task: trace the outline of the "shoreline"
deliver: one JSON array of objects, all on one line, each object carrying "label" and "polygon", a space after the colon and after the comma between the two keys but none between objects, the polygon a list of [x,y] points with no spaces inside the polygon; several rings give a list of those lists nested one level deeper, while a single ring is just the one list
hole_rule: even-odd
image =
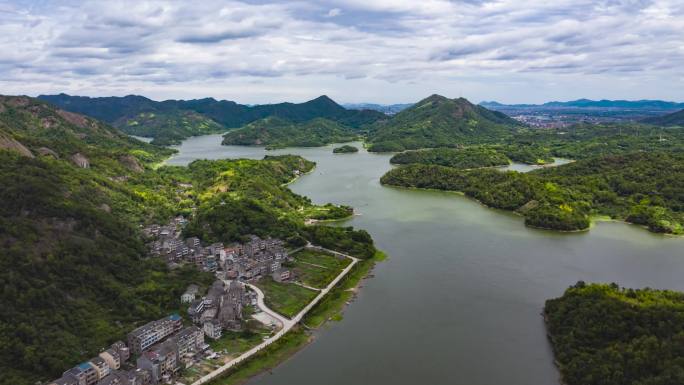
[{"label": "shoreline", "polygon": [[[590,225],[587,229],[569,230],[563,230],[533,226],[523,223],[523,226],[537,230],[549,231],[553,232],[570,234],[575,233],[582,233],[589,232],[598,222],[610,222],[619,223],[631,226],[637,226],[654,235],[658,235],[670,238],[684,238],[684,234],[662,233],[650,231],[647,226],[626,221],[626,220],[614,218],[603,215],[593,215],[589,217],[590,221]],[[404,190],[427,191],[453,194],[465,197],[477,203],[483,207],[491,210],[500,211],[510,214],[523,217],[525,216],[517,211],[498,208],[487,205],[475,198],[467,195],[461,191],[443,190],[431,188],[427,188],[400,186],[380,183],[382,186]]]},{"label": "shoreline", "polygon": [[[262,374],[275,368],[295,355],[315,339],[314,332],[334,318],[330,314],[338,314],[342,312],[350,300],[331,302],[330,297],[340,298],[340,293],[349,292],[350,283],[354,291],[350,293],[356,293],[362,280],[368,277],[376,263],[386,259],[386,254],[379,250],[369,259],[359,259],[340,253],[323,249],[327,251],[347,256],[355,259],[346,274],[339,276],[333,286],[308,311],[304,312],[296,323],[278,339],[253,355],[246,358],[224,372],[205,382],[197,381],[203,384],[220,385],[241,385]],[[311,317],[323,317],[322,321],[313,327],[308,324]],[[291,338],[295,338],[295,343],[291,344]]]}]

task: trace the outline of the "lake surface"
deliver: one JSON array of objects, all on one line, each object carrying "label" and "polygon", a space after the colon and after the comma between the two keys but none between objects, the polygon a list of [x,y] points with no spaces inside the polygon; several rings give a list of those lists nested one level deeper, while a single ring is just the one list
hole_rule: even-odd
[{"label": "lake surface", "polygon": [[190,138],[179,147],[181,152],[167,163],[183,165],[196,158],[261,157],[266,154],[297,153],[317,163],[317,169],[289,186],[293,191],[308,196],[317,203],[331,202],[352,205],[360,215],[346,223],[369,231],[379,247],[387,252],[391,258],[375,267],[374,277],[365,281],[356,301],[344,311],[344,321],[331,323],[317,334],[314,342],[274,370],[250,381],[254,385],[384,385],[444,384],[481,385],[557,385],[558,377],[540,313],[546,299],[560,296],[566,288],[579,280],[590,282],[616,282],[623,286],[663,288],[684,290],[684,240],[650,233],[640,227],[612,222],[598,223],[590,232],[565,234],[526,228],[521,217],[485,207],[465,197],[450,193],[396,189],[381,186],[378,179],[390,168],[388,155],[370,154],[363,150],[356,154],[332,154],[332,147],[270,151],[251,147],[220,146],[220,135]]}]

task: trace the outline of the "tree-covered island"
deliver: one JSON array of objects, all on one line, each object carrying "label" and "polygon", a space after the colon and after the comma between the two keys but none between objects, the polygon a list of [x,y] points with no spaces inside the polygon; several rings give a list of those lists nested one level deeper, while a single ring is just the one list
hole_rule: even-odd
[{"label": "tree-covered island", "polygon": [[338,154],[356,153],[360,150],[357,147],[349,145],[342,145],[344,146],[337,147],[333,149],[333,153]]}]

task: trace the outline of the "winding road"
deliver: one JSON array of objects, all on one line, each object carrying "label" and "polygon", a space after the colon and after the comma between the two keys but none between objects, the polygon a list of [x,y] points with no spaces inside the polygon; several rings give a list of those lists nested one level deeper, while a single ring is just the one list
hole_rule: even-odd
[{"label": "winding road", "polygon": [[248,359],[280,338],[301,321],[306,314],[359,262],[359,259],[345,254],[308,244],[307,248],[326,252],[336,256],[348,258],[353,261],[336,277],[331,281],[329,285],[320,290],[319,294],[296,315],[290,319],[283,316],[267,307],[264,302],[264,293],[257,287],[251,284],[246,285],[257,293],[257,306],[264,312],[270,315],[276,319],[282,324],[282,328],[274,335],[268,338],[261,343],[220,367],[197,380],[191,385],[199,385],[207,383],[231,368]]}]

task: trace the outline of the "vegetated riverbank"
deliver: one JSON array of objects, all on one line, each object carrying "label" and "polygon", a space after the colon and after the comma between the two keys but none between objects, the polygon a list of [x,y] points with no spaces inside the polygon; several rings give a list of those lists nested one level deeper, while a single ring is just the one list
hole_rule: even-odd
[{"label": "vegetated riverbank", "polygon": [[553,347],[556,363],[562,375],[562,383],[569,385],[669,384],[684,384],[684,364],[682,360],[681,344],[684,335],[684,293],[666,290],[641,289],[637,290],[620,288],[617,284],[586,284],[581,281],[566,290],[562,297],[546,301],[544,317],[549,339]]},{"label": "vegetated riverbank", "polygon": [[[451,196],[454,192],[416,192],[380,186],[377,181],[390,167],[388,161],[391,156],[361,152],[354,156],[341,158],[333,155],[330,147],[279,150],[300,155],[317,163],[317,172],[302,179],[290,187],[297,194],[310,197],[315,202],[337,202],[353,206],[363,213],[349,221],[356,227],[368,229],[377,243],[390,251],[393,262],[377,264],[374,280],[363,281],[358,300],[345,310],[343,323],[328,322],[314,332],[315,342],[300,349],[275,370],[247,381],[258,385],[381,384],[390,379],[392,384],[449,383],[456,369],[464,382],[521,385],[558,383],[558,372],[552,364],[553,358],[539,314],[545,299],[560,296],[567,286],[581,279],[596,282],[621,282],[630,287],[666,287],[684,290],[680,278],[684,268],[680,257],[680,239],[665,239],[632,226],[606,223],[580,235],[525,229],[512,211],[488,210],[471,200]],[[247,147],[219,147],[220,140],[214,136],[203,141],[191,139],[184,150],[190,155],[205,157],[263,157],[263,150]],[[379,366],[365,356],[380,357],[397,365]],[[443,334],[443,325],[460,325],[449,333]],[[402,340],[415,341],[409,349],[401,349]],[[446,302],[454,304],[435,314]],[[515,344],[499,344],[503,340],[515,340]],[[342,369],[345,375],[329,376]],[[436,284],[441,290],[429,290]],[[493,312],[502,316],[492,319]],[[492,361],[499,370],[492,370]]]},{"label": "vegetated riverbank", "polygon": [[302,349],[309,343],[313,341],[314,337],[310,330],[318,328],[324,325],[327,320],[341,320],[341,314],[346,304],[353,299],[356,290],[363,279],[367,277],[376,263],[385,260],[386,256],[384,252],[377,250],[372,258],[360,260],[349,272],[319,303],[310,310],[300,324],[294,328],[278,340],[248,360],[242,363],[209,383],[215,385],[237,385],[245,383],[250,379],[276,367]]},{"label": "vegetated riverbank", "polygon": [[639,152],[623,155],[601,156],[585,159],[558,167],[548,168],[527,173],[505,172],[484,169],[472,170],[461,170],[450,167],[415,164],[390,170],[380,179],[383,184],[403,187],[432,188],[440,190],[460,191],[490,207],[517,212],[523,215],[527,226],[552,230],[569,231],[588,230],[591,226],[593,216],[602,215],[632,223],[647,226],[650,231],[662,233],[682,234],[684,217],[680,210],[680,201],[678,193],[684,186],[682,180],[684,172],[682,155],[677,153],[644,153]]}]

